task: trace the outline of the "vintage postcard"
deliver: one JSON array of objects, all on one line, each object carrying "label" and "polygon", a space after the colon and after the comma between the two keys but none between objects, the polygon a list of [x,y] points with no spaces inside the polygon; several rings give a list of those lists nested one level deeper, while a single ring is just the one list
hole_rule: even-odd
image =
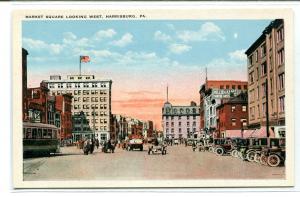
[{"label": "vintage postcard", "polygon": [[152,9],[46,10],[16,10],[13,14],[13,178],[15,188],[116,188],[229,187],[277,187],[294,185],[293,68],[293,12],[288,9],[193,9],[184,7],[180,9]]}]

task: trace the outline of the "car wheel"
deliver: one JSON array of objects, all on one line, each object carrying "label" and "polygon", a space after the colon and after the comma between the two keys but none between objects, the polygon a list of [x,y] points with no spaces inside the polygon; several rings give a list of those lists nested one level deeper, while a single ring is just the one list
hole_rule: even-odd
[{"label": "car wheel", "polygon": [[279,156],[275,154],[271,155],[270,155],[267,160],[268,165],[272,167],[276,167],[279,166],[281,160]]},{"label": "car wheel", "polygon": [[255,153],[254,151],[251,151],[247,153],[246,158],[248,161],[253,162],[254,161]]},{"label": "car wheel", "polygon": [[265,155],[261,155],[260,158],[260,164],[265,165],[269,164],[267,163],[268,159],[269,158]]},{"label": "car wheel", "polygon": [[231,153],[232,158],[233,157],[237,157],[237,150],[232,150]]},{"label": "car wheel", "polygon": [[224,149],[222,148],[216,148],[215,152],[216,154],[221,156],[222,155],[224,154]]}]

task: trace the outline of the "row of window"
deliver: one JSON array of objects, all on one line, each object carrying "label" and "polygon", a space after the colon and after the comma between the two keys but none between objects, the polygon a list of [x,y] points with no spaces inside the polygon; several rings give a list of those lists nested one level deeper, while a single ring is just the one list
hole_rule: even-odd
[{"label": "row of window", "polygon": [[89,124],[90,122],[93,123],[97,123],[101,122],[99,123],[104,124],[108,123],[108,120],[106,119],[101,119],[103,118],[97,119],[99,118],[95,119],[91,118],[91,120],[89,119],[85,119],[77,118],[73,120],[73,123],[76,124]]},{"label": "row of window", "polygon": [[220,89],[231,89],[235,90],[236,89],[241,90],[243,86],[244,91],[245,90],[247,89],[247,85],[242,85],[244,86],[240,85],[227,85],[223,86],[225,85],[220,85]]},{"label": "row of window", "polygon": [[184,113],[188,114],[192,113],[195,114],[197,113],[197,109],[196,108],[192,108],[192,110],[189,108],[183,109],[185,108],[176,109],[178,108],[172,108],[174,109],[167,107],[166,109],[166,113],[168,114],[172,112],[175,114],[184,114]]},{"label": "row of window", "polygon": [[[190,122],[186,122],[186,124],[189,128],[190,125]],[[174,127],[174,122],[171,122],[171,127]],[[182,126],[182,123],[180,122],[178,122],[178,126]],[[168,127],[169,126],[169,122],[166,122],[166,126]],[[196,126],[196,122],[193,122],[192,125],[195,126]]]},{"label": "row of window", "polygon": [[[181,120],[182,118],[182,116],[178,116],[178,120]],[[186,116],[186,119],[189,120],[190,120],[190,116]],[[171,118],[170,119],[173,120],[174,120],[174,116],[170,116]],[[194,121],[195,119],[196,121],[196,116],[192,116]],[[169,116],[166,116],[166,120],[170,120],[169,119]]]},{"label": "row of window", "polygon": [[[255,106],[257,107],[254,106],[250,107],[250,113],[251,119],[254,119],[255,117],[255,112],[257,108],[257,114],[259,118],[260,116],[260,105]],[[284,113],[285,111],[285,96],[281,96],[280,98],[279,96],[279,111],[280,113]],[[261,107],[262,107],[262,115],[265,116],[266,114],[266,102],[264,102]],[[270,105],[271,105],[271,109],[269,109],[269,113],[272,114],[273,114],[274,110],[274,102],[272,99]]]},{"label": "row of window", "polygon": [[82,102],[80,101],[87,102],[99,102],[100,99],[100,102],[106,102],[107,100],[107,98],[105,97],[74,97],[74,102]]},{"label": "row of window", "polygon": [[[253,65],[253,60],[255,57],[255,62],[258,62],[259,56],[259,49],[255,51],[255,53],[250,56],[249,56],[248,60],[250,65]],[[276,38],[277,43],[282,42],[284,39],[284,30],[285,29],[281,28],[277,31],[276,36],[277,34],[277,40]],[[278,52],[278,64],[280,65],[284,63],[284,53],[283,49]],[[261,45],[260,50],[261,57],[267,56],[266,55],[267,50],[266,46],[266,43],[265,43]],[[273,44],[272,43],[272,36],[269,37],[270,49],[271,49]]]},{"label": "row of window", "polygon": [[[255,93],[254,89],[249,91],[250,101],[251,102],[255,100],[255,98],[258,100],[259,100],[261,94],[263,98],[264,97],[266,96],[267,88],[266,82],[265,82],[261,84],[261,90],[259,86],[257,86],[256,91],[256,97],[255,97]],[[284,90],[285,86],[285,73],[282,73],[278,75],[278,86],[277,86],[279,91]],[[271,78],[269,83],[270,87],[270,94],[272,94],[274,90],[273,85],[273,79]]]},{"label": "row of window", "polygon": [[[73,131],[89,131],[93,130],[93,128],[87,127],[75,127],[74,126]],[[107,128],[109,127],[105,126],[99,126],[101,127],[95,126],[95,130],[98,131],[99,131],[99,129],[100,127],[100,131],[107,131]]]},{"label": "row of window", "polygon": [[49,83],[48,88],[77,88],[82,88],[80,87],[87,88],[95,88],[99,87],[106,88],[107,86],[107,84],[103,83],[83,83],[77,82],[79,83],[56,83],[58,84],[53,83]]},{"label": "row of window", "polygon": [[[178,130],[178,133],[182,133],[182,129],[180,127]],[[167,127],[166,129],[166,134],[170,133],[169,132],[169,130]],[[187,133],[190,133],[190,128],[187,128],[186,132],[187,130]],[[196,132],[196,128],[194,128],[191,130],[195,133]],[[174,128],[172,128],[171,131],[171,133],[174,133]]]}]

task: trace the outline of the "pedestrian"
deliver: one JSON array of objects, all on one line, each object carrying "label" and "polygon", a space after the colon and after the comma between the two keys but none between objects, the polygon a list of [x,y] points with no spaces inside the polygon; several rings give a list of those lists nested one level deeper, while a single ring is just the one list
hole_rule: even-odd
[{"label": "pedestrian", "polygon": [[95,144],[94,138],[91,139],[90,148],[90,153],[92,154],[94,150]]},{"label": "pedestrian", "polygon": [[96,148],[98,149],[99,147],[99,140],[97,138],[95,141]]},{"label": "pedestrian", "polygon": [[85,155],[89,155],[88,154],[90,150],[90,143],[88,139],[86,139],[83,144],[83,151]]}]

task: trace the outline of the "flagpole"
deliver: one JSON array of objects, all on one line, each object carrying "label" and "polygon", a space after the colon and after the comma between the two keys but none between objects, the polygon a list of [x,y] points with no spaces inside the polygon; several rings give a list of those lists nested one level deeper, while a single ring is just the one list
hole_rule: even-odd
[{"label": "flagpole", "polygon": [[81,75],[81,55],[80,57],[79,60],[80,58],[79,65],[80,74],[79,72],[80,77]]}]

